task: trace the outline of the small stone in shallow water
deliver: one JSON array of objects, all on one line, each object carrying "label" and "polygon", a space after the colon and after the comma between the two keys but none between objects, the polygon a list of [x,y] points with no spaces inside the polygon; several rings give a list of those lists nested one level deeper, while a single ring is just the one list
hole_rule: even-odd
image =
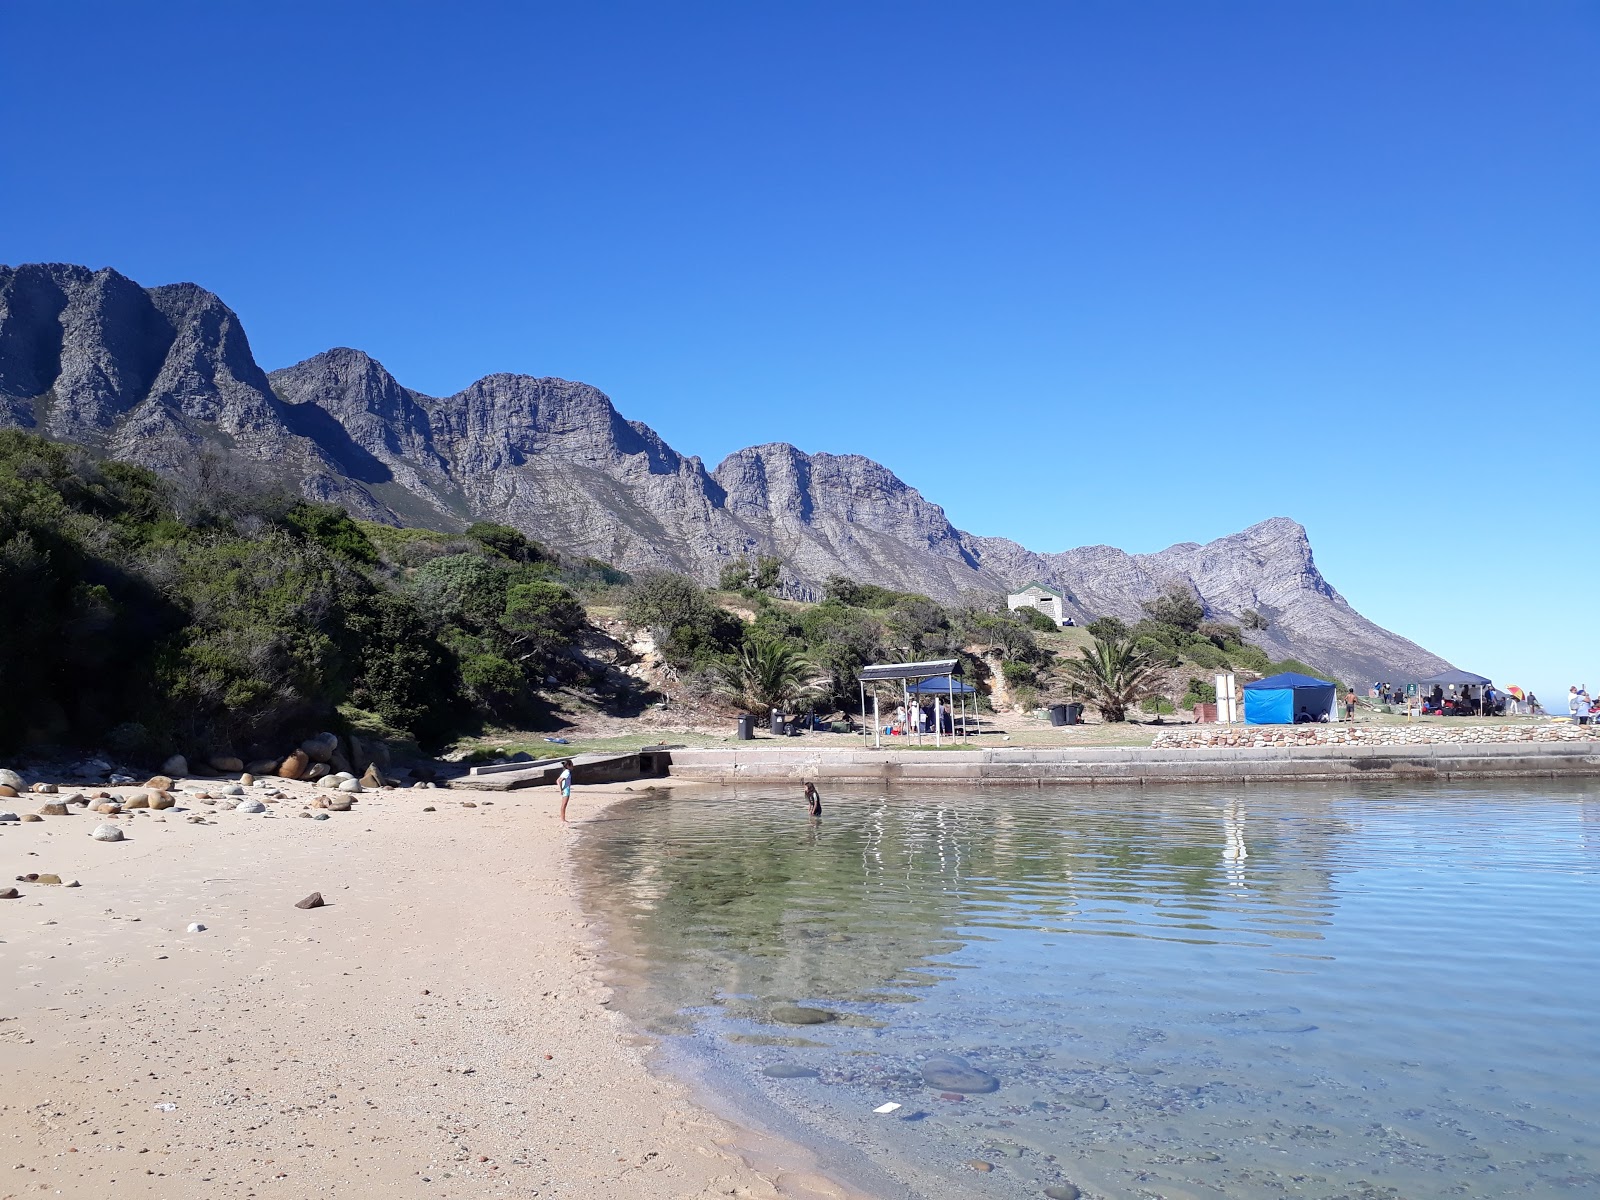
[{"label": "small stone in shallow water", "polygon": [[811,1025],[828,1023],[837,1020],[837,1014],[813,1007],[789,1005],[779,1005],[772,1008],[770,1014],[773,1020],[789,1025]]},{"label": "small stone in shallow water", "polygon": [[817,1078],[819,1074],[817,1070],[795,1064],[777,1063],[763,1068],[762,1074],[770,1078],[787,1079]]},{"label": "small stone in shallow water", "polygon": [[1104,1097],[1096,1095],[1074,1094],[1063,1094],[1059,1098],[1062,1103],[1086,1109],[1092,1111],[1103,1111],[1107,1106],[1107,1102]]},{"label": "small stone in shallow water", "polygon": [[1051,1200],[1079,1200],[1081,1193],[1079,1188],[1071,1183],[1048,1186],[1044,1190],[1044,1196]]},{"label": "small stone in shallow water", "polygon": [[944,1056],[928,1060],[921,1066],[920,1071],[924,1083],[931,1088],[966,1094],[984,1094],[996,1091],[1000,1085],[997,1077],[973,1067],[964,1059],[957,1056]]}]

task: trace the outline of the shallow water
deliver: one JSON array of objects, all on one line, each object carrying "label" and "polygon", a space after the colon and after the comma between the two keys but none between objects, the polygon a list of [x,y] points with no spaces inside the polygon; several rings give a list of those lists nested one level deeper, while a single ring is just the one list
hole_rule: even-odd
[{"label": "shallow water", "polygon": [[[1086,1197],[1230,1200],[1600,1196],[1600,786],[1543,782],[1470,786],[1303,785],[1278,788],[907,789],[827,794],[825,816],[812,823],[795,788],[639,795],[586,826],[577,851],[588,900],[611,924],[623,1005],[723,1094],[729,1107],[802,1140],[837,1139],[854,1149],[863,1179],[893,1177],[906,1195],[1020,1197],[1079,1187]],[[923,1064],[952,1053],[999,1082],[989,1093],[927,1085]],[[835,1019],[799,1026],[785,1004],[820,1009]]]}]

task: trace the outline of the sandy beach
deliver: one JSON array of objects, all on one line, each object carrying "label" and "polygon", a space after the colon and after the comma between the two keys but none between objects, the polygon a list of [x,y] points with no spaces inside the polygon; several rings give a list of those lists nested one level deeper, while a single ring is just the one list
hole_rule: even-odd
[{"label": "sandy beach", "polygon": [[[201,805],[192,781],[175,810],[118,818],[127,840],[102,844],[88,835],[101,818],[85,813],[0,828],[0,886],[17,886],[21,898],[0,901],[5,998],[0,1009],[0,1197],[234,1198],[273,1197],[845,1197],[791,1147],[764,1143],[697,1108],[678,1085],[647,1070],[648,1044],[608,1007],[609,991],[596,980],[604,947],[575,901],[565,852],[578,827],[627,789],[578,789],[564,830],[550,789],[503,794],[411,789],[370,792],[326,820],[297,819],[315,792],[310,784],[272,781],[285,797],[259,816]],[[74,888],[11,881],[29,872],[57,874]],[[23,813],[54,797],[30,796],[6,804]],[[317,890],[327,906],[303,911],[294,904]]]}]

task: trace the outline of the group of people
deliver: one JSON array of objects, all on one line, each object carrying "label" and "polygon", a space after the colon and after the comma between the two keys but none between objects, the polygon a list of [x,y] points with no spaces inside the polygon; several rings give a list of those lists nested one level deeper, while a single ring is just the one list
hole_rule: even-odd
[{"label": "group of people", "polygon": [[[935,714],[933,703],[912,706],[909,710],[903,705],[897,705],[889,724],[884,731],[888,735],[905,735],[909,733],[931,734],[934,730]],[[939,705],[938,720],[942,733],[949,734],[953,732],[953,721],[951,711],[947,705]]]},{"label": "group of people", "polygon": [[1600,703],[1591,699],[1584,685],[1572,685],[1569,691],[1568,711],[1573,720],[1580,725],[1600,724]]}]

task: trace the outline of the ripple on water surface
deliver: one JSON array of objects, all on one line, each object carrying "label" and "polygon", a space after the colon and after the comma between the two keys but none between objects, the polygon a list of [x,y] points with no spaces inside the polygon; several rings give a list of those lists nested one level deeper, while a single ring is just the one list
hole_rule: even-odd
[{"label": "ripple on water surface", "polygon": [[1600,1038],[1593,1018],[1600,989],[1600,788],[1543,781],[1443,788],[1312,785],[1270,791],[1217,788],[908,789],[830,794],[823,819],[810,821],[796,790],[777,787],[690,793],[643,792],[586,827],[578,849],[587,899],[611,924],[624,1005],[727,1094],[784,1118],[793,1134],[842,1140],[917,1196],[1165,1197],[1169,1200],[1425,1200],[1430,1197],[1600,1196]]}]

